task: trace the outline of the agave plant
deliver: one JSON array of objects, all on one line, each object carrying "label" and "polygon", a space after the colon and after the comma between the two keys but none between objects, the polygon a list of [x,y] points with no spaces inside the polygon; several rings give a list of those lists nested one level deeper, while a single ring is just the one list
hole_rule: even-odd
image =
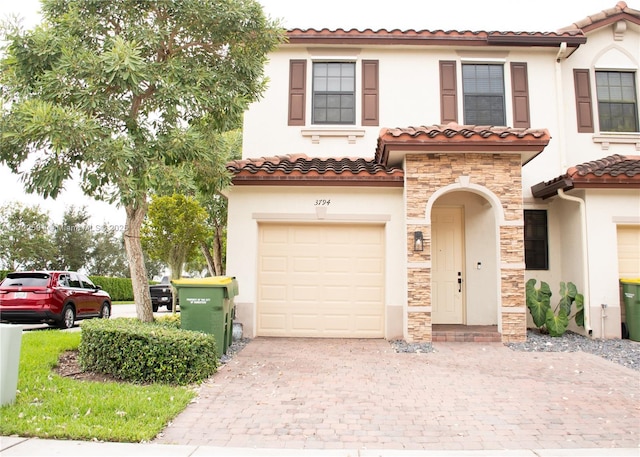
[{"label": "agave plant", "polygon": [[[578,292],[574,283],[560,283],[560,300],[553,310],[551,306],[551,299],[552,293],[550,287],[546,282],[542,281],[539,288],[536,287],[537,279],[530,279],[526,284],[526,302],[532,316],[534,323],[541,331],[555,337],[562,336],[566,331],[571,319],[575,319],[576,324],[584,328],[584,296]],[[571,314],[572,306],[575,301],[576,307],[576,313],[572,316]]]}]

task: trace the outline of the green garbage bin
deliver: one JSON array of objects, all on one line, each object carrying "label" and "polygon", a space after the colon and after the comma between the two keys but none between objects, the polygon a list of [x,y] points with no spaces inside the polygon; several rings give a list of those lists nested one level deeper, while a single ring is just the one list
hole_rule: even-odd
[{"label": "green garbage bin", "polygon": [[640,278],[628,278],[620,280],[622,287],[623,297],[625,308],[626,324],[629,335],[629,339],[640,342]]},{"label": "green garbage bin", "polygon": [[235,311],[234,298],[238,293],[238,284],[235,278],[223,276],[201,278],[186,278],[170,281],[177,289],[180,304],[181,328],[209,333],[214,335],[219,356],[226,353],[232,341],[232,335],[233,315]]}]

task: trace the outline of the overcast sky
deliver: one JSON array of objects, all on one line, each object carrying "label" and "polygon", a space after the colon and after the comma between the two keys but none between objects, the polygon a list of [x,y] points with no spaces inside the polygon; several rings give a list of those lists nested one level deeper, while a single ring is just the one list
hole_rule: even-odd
[{"label": "overcast sky", "polygon": [[[285,28],[323,28],[390,29],[441,30],[528,31],[553,31],[606,9],[614,7],[618,3],[614,0],[457,0],[445,2],[434,0],[260,0],[266,12],[272,19],[279,19]],[[79,206],[88,205],[93,216],[92,223],[98,225],[106,221],[113,224],[123,224],[125,219],[124,211],[86,198],[72,185],[67,186],[68,190],[57,201],[45,200],[33,195],[24,195],[22,186],[6,167],[0,165],[0,181],[2,185],[0,204],[18,200],[26,204],[38,204],[49,213],[54,222],[59,222],[65,209],[71,205]],[[29,28],[41,21],[38,13],[40,6],[39,0],[0,0],[0,20],[11,14],[16,14],[24,19],[24,25]],[[626,3],[634,9],[640,9],[640,0]]]}]

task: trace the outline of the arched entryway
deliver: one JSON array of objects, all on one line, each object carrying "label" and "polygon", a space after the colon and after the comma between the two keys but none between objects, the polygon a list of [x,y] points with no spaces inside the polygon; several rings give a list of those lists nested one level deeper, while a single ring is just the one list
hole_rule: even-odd
[{"label": "arched entryway", "polygon": [[501,212],[501,208],[495,208],[480,192],[462,191],[448,191],[435,199],[428,215],[431,226],[431,257],[432,325],[455,325],[493,327],[498,331],[500,294],[499,287],[500,280],[498,230],[496,212]]},{"label": "arched entryway", "polygon": [[[382,165],[402,166],[404,171],[405,219],[407,243],[407,269],[406,337],[410,341],[433,341],[434,294],[439,295],[440,279],[433,280],[433,264],[439,260],[432,258],[433,228],[431,217],[439,207],[458,206],[464,222],[458,223],[466,230],[459,243],[465,248],[462,263],[464,271],[454,269],[455,281],[444,286],[456,289],[459,271],[465,295],[461,315],[452,314],[455,318],[467,323],[486,319],[497,324],[503,342],[526,340],[526,322],[524,246],[522,183],[522,166],[542,151],[551,138],[546,130],[517,129],[498,127],[464,126],[449,124],[445,126],[413,127],[402,129],[383,129],[379,136],[375,159]],[[466,217],[476,219],[482,229],[472,228]],[[474,235],[479,239],[476,252],[471,248]],[[472,272],[480,274],[471,281],[463,276]],[[486,283],[481,279],[486,272],[489,276]],[[440,317],[436,309],[436,321]]]}]

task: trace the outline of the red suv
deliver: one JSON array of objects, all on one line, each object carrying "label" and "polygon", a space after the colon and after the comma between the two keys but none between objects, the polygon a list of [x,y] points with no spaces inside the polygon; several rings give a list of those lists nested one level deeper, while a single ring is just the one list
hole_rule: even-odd
[{"label": "red suv", "polygon": [[75,320],[90,318],[109,318],[111,313],[111,299],[108,293],[92,283],[86,276],[75,272],[63,271],[32,271],[9,273],[0,284],[0,321],[25,324],[44,323],[52,324],[64,329],[73,327]]}]

